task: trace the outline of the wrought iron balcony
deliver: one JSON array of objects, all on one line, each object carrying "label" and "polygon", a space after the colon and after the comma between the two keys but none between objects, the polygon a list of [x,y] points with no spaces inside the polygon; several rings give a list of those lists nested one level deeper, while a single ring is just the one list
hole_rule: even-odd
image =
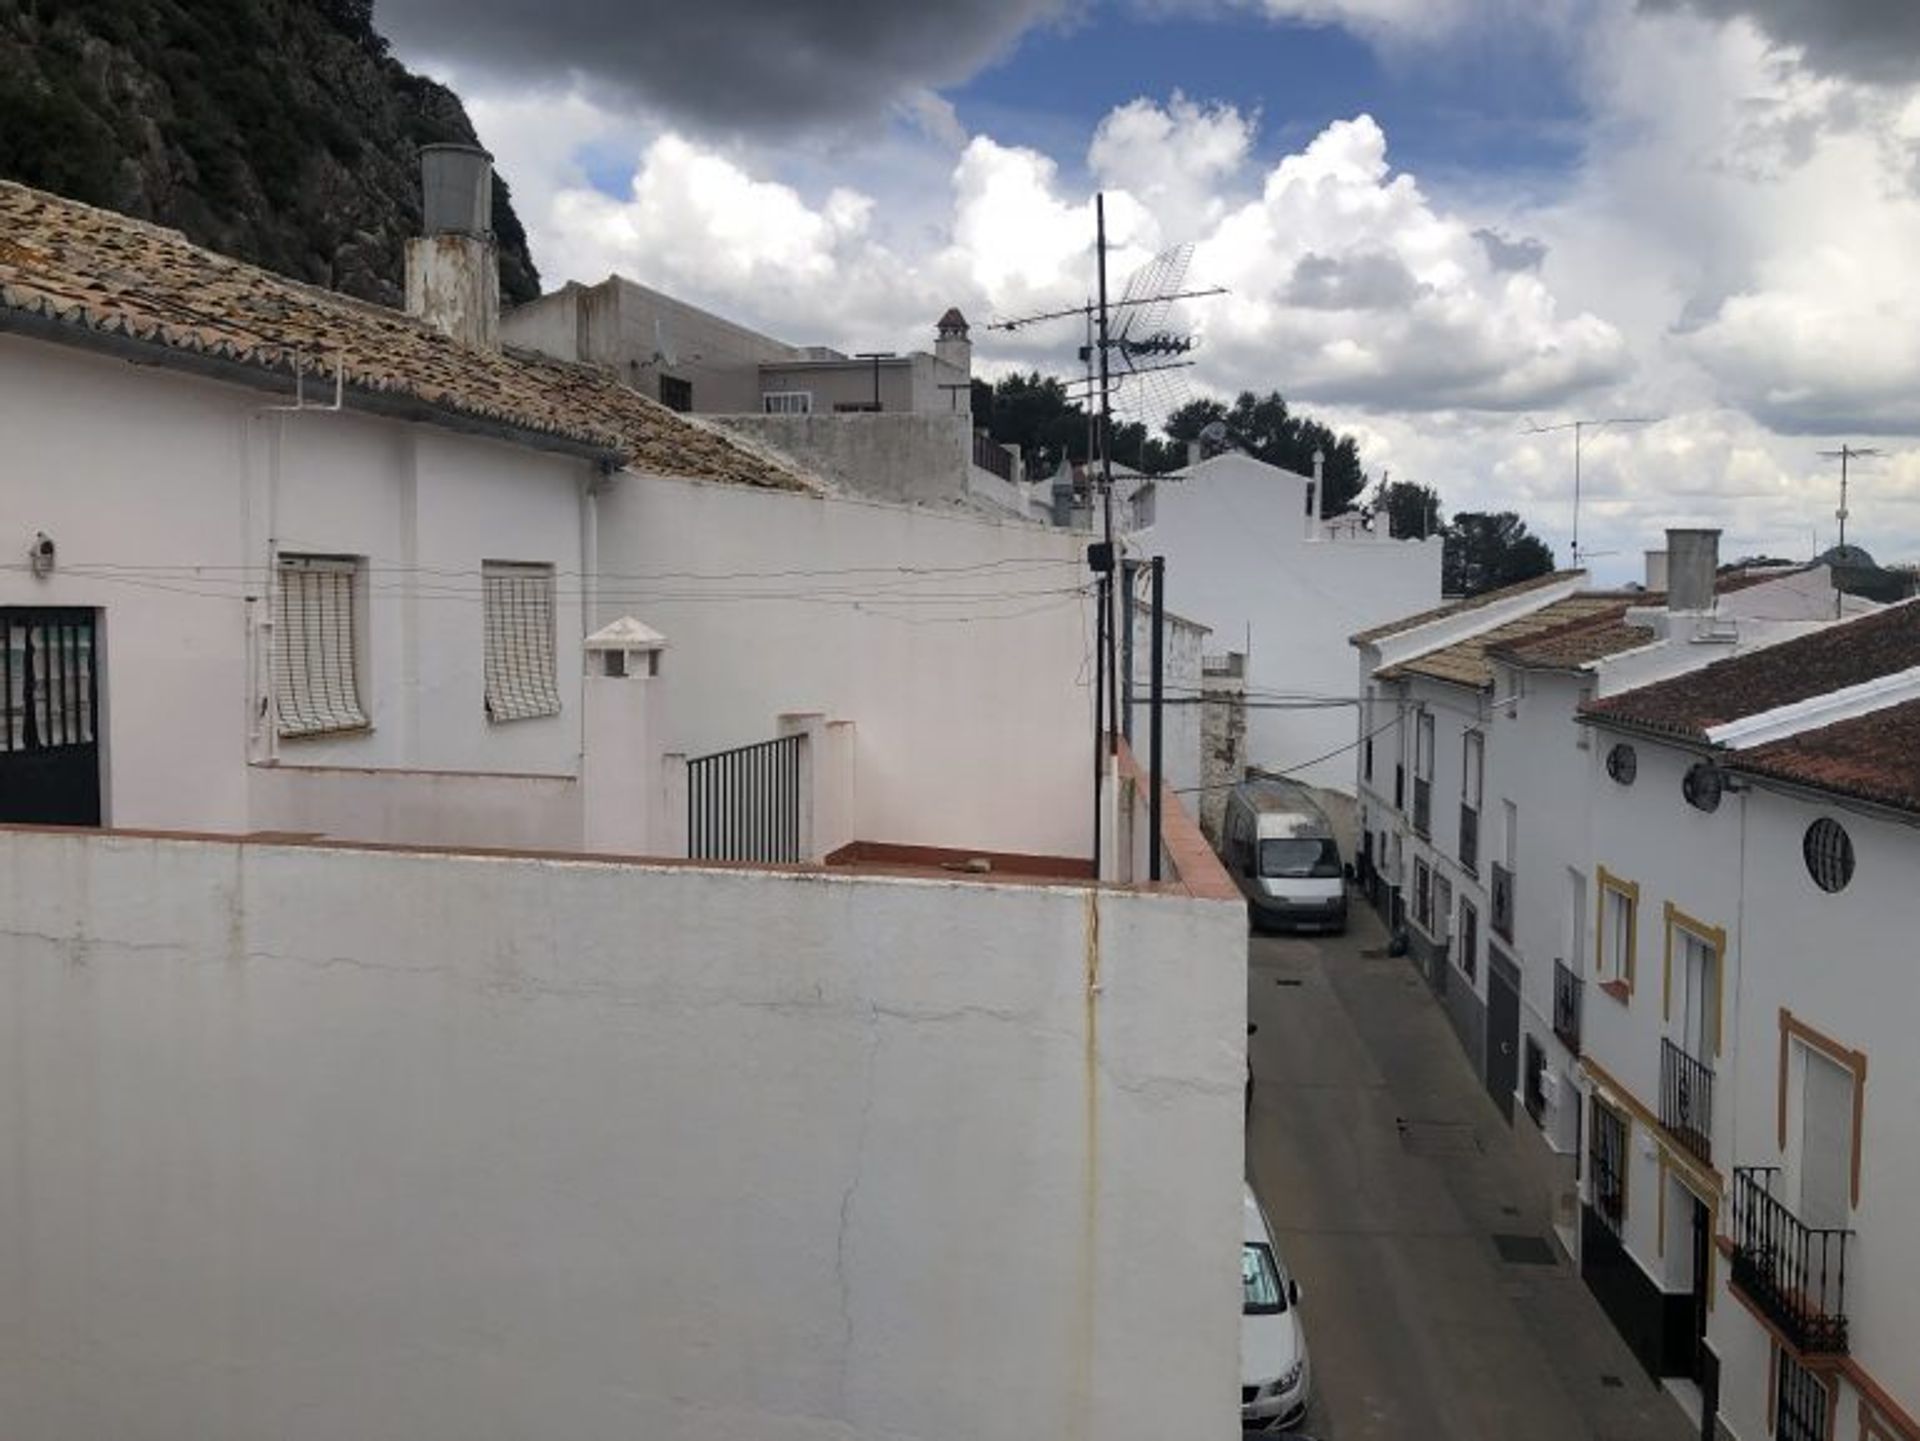
[{"label": "wrought iron balcony", "polygon": [[1430,837],[1431,803],[1431,780],[1416,775],[1413,786],[1413,805],[1412,822],[1414,830],[1423,838]]},{"label": "wrought iron balcony", "polygon": [[1495,861],[1491,866],[1492,930],[1503,939],[1511,943],[1513,939],[1514,898],[1515,880],[1514,873]]},{"label": "wrought iron balcony", "polygon": [[1711,1162],[1713,1072],[1707,1065],[1663,1037],[1661,1071],[1661,1123],[1678,1141],[1703,1161]]},{"label": "wrought iron balcony", "polygon": [[1556,960],[1554,966],[1553,1031],[1576,1056],[1580,1053],[1583,980],[1569,969],[1563,961]]},{"label": "wrought iron balcony", "polygon": [[1476,810],[1463,802],[1460,815],[1459,846],[1458,854],[1461,865],[1470,874],[1478,875],[1478,814]]},{"label": "wrought iron balcony", "polygon": [[1778,1167],[1735,1167],[1733,1174],[1733,1247],[1730,1279],[1803,1353],[1844,1354],[1850,1348],[1845,1305],[1847,1229],[1806,1227],[1771,1191]]}]

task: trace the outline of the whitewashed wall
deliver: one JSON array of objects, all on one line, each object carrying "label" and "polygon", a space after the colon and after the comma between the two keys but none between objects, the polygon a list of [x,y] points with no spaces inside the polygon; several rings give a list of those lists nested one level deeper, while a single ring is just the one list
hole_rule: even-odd
[{"label": "whitewashed wall", "polygon": [[[0,335],[0,498],[21,553],[37,529],[56,540],[60,563],[47,580],[0,570],[0,605],[77,605],[102,611],[105,816],[119,826],[233,830],[298,826],[298,817],[251,810],[248,757],[275,747],[284,760],[310,765],[573,774],[579,765],[580,491],[588,466],[524,448],[355,414],[285,416],[265,412],[272,395]],[[265,580],[273,541],[284,550],[350,553],[368,561],[363,693],[374,727],[360,736],[271,743],[258,708],[265,679]],[[490,726],[483,711],[479,567],[487,558],[550,562],[559,571],[558,666],[565,706],[561,716]]]},{"label": "whitewashed wall", "polygon": [[696,755],[772,737],[779,714],[806,711],[854,723],[857,737],[856,826],[859,840],[1081,856],[1090,854],[1092,604],[1072,591],[1086,582],[1082,537],[1019,522],[1000,523],[875,502],[625,476],[599,502],[601,620],[629,611],[668,637],[662,748]]},{"label": "whitewashed wall", "polygon": [[[1238,454],[1218,456],[1190,470],[1185,480],[1158,483],[1153,525],[1137,537],[1140,550],[1167,556],[1167,605],[1212,629],[1214,649],[1247,650],[1250,699],[1262,691],[1350,698],[1354,695],[1351,634],[1439,604],[1441,542],[1323,539],[1324,529],[1306,516],[1306,478]],[[1309,783],[1351,791],[1355,772],[1350,746],[1356,733],[1354,709],[1350,706],[1317,710],[1256,709],[1249,714],[1249,763],[1280,770],[1334,751],[1338,753],[1298,774]]]},{"label": "whitewashed wall", "polygon": [[0,1106],[0,1405],[9,1438],[452,1438],[975,1437],[1098,1436],[1123,1441],[1232,1434],[1237,1370],[1244,923],[1237,903],[1030,885],[901,881],[0,831],[0,938],[12,1042]]}]

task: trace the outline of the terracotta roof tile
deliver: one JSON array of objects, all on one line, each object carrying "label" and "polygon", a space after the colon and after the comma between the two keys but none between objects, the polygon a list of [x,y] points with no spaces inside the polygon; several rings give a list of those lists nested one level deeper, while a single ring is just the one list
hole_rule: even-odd
[{"label": "terracotta roof tile", "polygon": [[1517,666],[1545,669],[1576,669],[1598,659],[1652,643],[1658,636],[1652,628],[1628,624],[1624,618],[1627,606],[1621,603],[1603,614],[1578,620],[1530,638],[1489,647],[1490,656]]},{"label": "terracotta roof tile", "polygon": [[1350,636],[1350,644],[1361,645],[1392,636],[1453,615],[1472,611],[1583,574],[1580,570],[1556,571],[1467,599],[1455,601],[1367,629]]},{"label": "terracotta roof tile", "polygon": [[1615,592],[1586,592],[1570,596],[1498,625],[1480,634],[1382,669],[1378,674],[1382,680],[1418,676],[1479,688],[1491,685],[1494,671],[1488,653],[1525,640],[1538,638],[1599,617],[1615,617],[1624,612],[1626,602]]},{"label": "terracotta roof tile", "polygon": [[1682,676],[1626,691],[1582,706],[1582,713],[1595,719],[1697,740],[1710,728],[1920,665],[1920,602],[1909,602],[1824,628],[1812,634],[1718,662]]},{"label": "terracotta roof tile", "polygon": [[408,400],[432,418],[490,423],[527,436],[602,451],[639,471],[792,491],[814,489],[814,481],[793,467],[688,420],[593,369],[518,351],[493,352],[466,347],[404,314],[293,281],[192,245],[179,233],[0,180],[0,329],[35,327],[82,342],[116,338],[186,360],[217,361],[280,376],[290,393],[296,366],[330,386],[338,364],[350,394]]},{"label": "terracotta roof tile", "polygon": [[1920,701],[1912,701],[1838,722],[1732,755],[1727,761],[1730,768],[1909,811],[1920,812]]}]

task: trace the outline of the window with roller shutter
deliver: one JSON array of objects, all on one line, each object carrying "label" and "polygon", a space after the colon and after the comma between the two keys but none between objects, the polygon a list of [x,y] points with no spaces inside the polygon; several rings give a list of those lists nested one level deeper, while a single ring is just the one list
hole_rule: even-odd
[{"label": "window with roller shutter", "polygon": [[366,729],[369,724],[361,695],[356,611],[359,604],[360,561],[353,557],[282,555],[277,566],[278,593],[274,642],[274,692],[279,734],[287,739]]},{"label": "window with roller shutter", "polygon": [[486,713],[491,721],[504,722],[559,714],[561,707],[557,684],[555,645],[555,576],[550,565],[487,561],[483,566],[484,616],[484,680]]}]

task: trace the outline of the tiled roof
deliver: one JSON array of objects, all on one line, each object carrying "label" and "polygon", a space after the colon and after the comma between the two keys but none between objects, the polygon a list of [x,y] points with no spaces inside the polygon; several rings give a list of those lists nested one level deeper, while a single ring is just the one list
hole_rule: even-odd
[{"label": "tiled roof", "polygon": [[1408,659],[1377,672],[1382,680],[1421,676],[1471,687],[1486,687],[1493,682],[1493,671],[1488,651],[1567,629],[1570,625],[1603,617],[1615,617],[1624,612],[1626,601],[1616,592],[1586,592],[1563,598],[1469,638]]},{"label": "tiled roof", "polygon": [[1909,811],[1920,812],[1920,701],[1912,701],[1801,733],[1728,757],[1730,768]]},{"label": "tiled roof", "polygon": [[593,369],[516,351],[496,352],[469,348],[404,314],[284,278],[192,245],[179,233],[8,182],[0,182],[0,329],[28,329],[60,339],[113,345],[228,373],[278,375],[290,396],[296,364],[306,367],[309,392],[330,388],[339,363],[349,395],[374,408],[431,419],[504,427],[535,442],[559,442],[605,452],[638,471],[794,491],[814,488],[800,471],[693,423]]},{"label": "tiled roof", "polygon": [[[1596,617],[1582,619],[1532,637],[1488,647],[1490,655],[1502,661],[1522,667],[1564,670],[1576,669],[1595,660],[1652,643],[1658,636],[1652,628],[1628,624],[1624,618],[1627,605],[1621,604]],[[1646,603],[1647,597],[1639,597],[1635,603]]]},{"label": "tiled roof", "polygon": [[1580,570],[1556,571],[1467,599],[1456,601],[1367,629],[1349,637],[1351,644],[1361,645],[1392,636],[1444,618],[1482,608],[1583,574]]},{"label": "tiled roof", "polygon": [[1920,602],[1910,602],[1825,628],[1811,634],[1719,662],[1678,677],[1623,692],[1582,706],[1582,713],[1596,719],[1702,741],[1707,729],[1920,665]]}]

